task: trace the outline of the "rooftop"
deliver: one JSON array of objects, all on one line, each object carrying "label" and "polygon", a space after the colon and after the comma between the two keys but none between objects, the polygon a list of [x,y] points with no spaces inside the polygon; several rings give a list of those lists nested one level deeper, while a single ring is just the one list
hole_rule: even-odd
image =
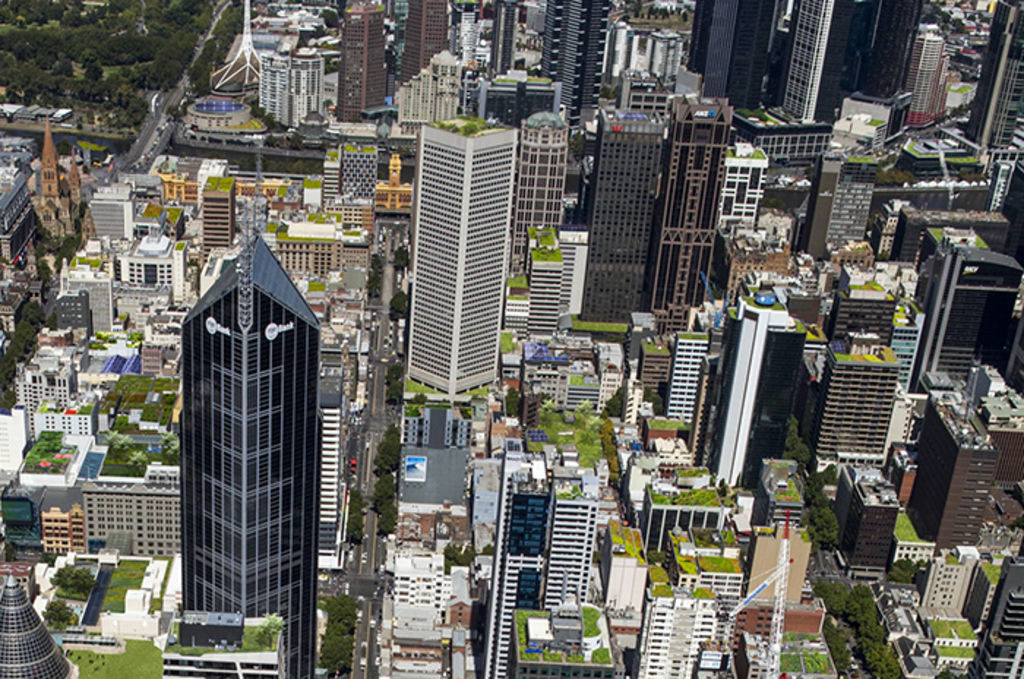
[{"label": "rooftop", "polygon": [[534,262],[562,262],[563,258],[561,250],[554,248],[542,247],[531,250],[531,257]]},{"label": "rooftop", "polygon": [[503,126],[489,123],[483,119],[473,116],[461,116],[452,119],[430,123],[430,126],[439,129],[466,137],[475,137],[490,133],[507,129]]},{"label": "rooftop", "polygon": [[648,486],[652,503],[658,505],[696,506],[715,507],[720,507],[721,503],[716,490],[708,488],[687,490],[674,496],[668,496],[658,493]]},{"label": "rooftop", "polygon": [[965,620],[945,620],[933,619],[928,621],[936,638],[945,638],[965,640],[975,640],[976,636],[970,624]]},{"label": "rooftop", "polygon": [[910,543],[923,543],[927,544],[927,542],[919,537],[908,515],[902,512],[898,514],[894,530],[894,535],[899,542]]},{"label": "rooftop", "polygon": [[[620,522],[612,520],[608,525],[610,537],[613,547],[613,556],[628,556],[636,559],[642,564],[646,563],[643,552],[643,543],[641,533],[638,529],[623,526]],[[620,552],[616,547],[622,548]]]},{"label": "rooftop", "polygon": [[231,191],[235,181],[233,177],[209,177],[204,187],[206,191],[214,191],[227,193]]}]

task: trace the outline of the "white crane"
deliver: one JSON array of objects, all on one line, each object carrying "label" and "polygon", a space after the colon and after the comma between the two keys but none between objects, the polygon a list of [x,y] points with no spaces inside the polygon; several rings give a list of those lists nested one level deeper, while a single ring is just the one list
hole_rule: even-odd
[{"label": "white crane", "polygon": [[766,679],[780,679],[780,659],[786,607],[786,594],[791,560],[790,556],[789,511],[788,509],[778,550],[777,565],[770,571],[764,581],[729,613],[730,622],[734,622],[737,615],[760,595],[770,585],[774,585],[774,603],[768,647],[768,671]]}]

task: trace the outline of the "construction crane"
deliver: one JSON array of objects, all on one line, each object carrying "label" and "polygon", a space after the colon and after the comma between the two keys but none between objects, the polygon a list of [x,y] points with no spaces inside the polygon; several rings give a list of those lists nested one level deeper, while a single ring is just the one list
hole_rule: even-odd
[{"label": "construction crane", "polygon": [[790,554],[790,544],[789,511],[787,508],[782,538],[779,544],[777,563],[763,582],[729,613],[729,620],[732,625],[740,611],[744,609],[771,585],[774,585],[774,601],[770,635],[768,642],[768,672],[765,679],[780,679],[780,660],[786,608],[786,595],[791,561]]}]

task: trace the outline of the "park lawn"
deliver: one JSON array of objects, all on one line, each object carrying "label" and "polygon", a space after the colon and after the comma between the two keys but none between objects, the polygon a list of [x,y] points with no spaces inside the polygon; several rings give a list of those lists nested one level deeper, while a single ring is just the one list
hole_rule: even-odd
[{"label": "park lawn", "polygon": [[125,609],[125,595],[128,589],[137,589],[141,586],[148,562],[133,560],[122,560],[113,572],[110,583],[102,603],[102,610],[106,612],[123,613]]},{"label": "park lawn", "polygon": [[125,653],[113,655],[99,654],[89,651],[72,650],[68,652],[68,658],[79,667],[79,679],[162,679],[162,655],[159,649],[149,641],[127,640]]}]

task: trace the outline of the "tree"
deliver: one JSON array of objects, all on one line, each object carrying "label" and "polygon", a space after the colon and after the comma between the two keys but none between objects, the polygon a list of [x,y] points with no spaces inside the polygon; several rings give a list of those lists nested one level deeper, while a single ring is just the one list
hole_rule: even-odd
[{"label": "tree", "polygon": [[47,606],[44,612],[43,617],[49,627],[55,630],[63,630],[78,623],[78,617],[69,605],[62,599],[54,598]]},{"label": "tree", "polygon": [[264,622],[258,626],[255,633],[256,641],[262,646],[270,646],[281,632],[284,627],[284,620],[276,613],[270,613],[265,618]]},{"label": "tree", "polygon": [[808,531],[815,546],[821,549],[834,549],[838,543],[838,521],[834,512],[828,506],[822,507],[811,507]]},{"label": "tree", "polygon": [[40,281],[47,283],[52,277],[52,273],[48,263],[45,259],[37,260],[37,275]]},{"label": "tree", "polygon": [[12,562],[17,560],[17,554],[16,549],[13,543],[12,544],[9,540],[4,543],[4,562]]},{"label": "tree", "polygon": [[115,431],[108,433],[106,441],[110,452],[116,455],[125,453],[134,445],[134,441],[129,436]]},{"label": "tree", "polygon": [[57,571],[51,579],[51,583],[57,587],[59,592],[63,590],[62,596],[76,600],[86,600],[95,582],[94,578],[88,570],[71,567],[64,567]]},{"label": "tree", "polygon": [[46,327],[51,330],[57,330],[58,326],[58,321],[56,312],[52,312],[47,318],[46,323]]},{"label": "tree", "polygon": [[339,15],[334,9],[324,9],[321,15],[327,28],[336,28],[339,24]]},{"label": "tree", "polygon": [[519,417],[521,404],[521,394],[516,388],[510,388],[506,394],[505,403],[505,410],[506,414],[512,417]]},{"label": "tree", "polygon": [[140,450],[136,450],[129,455],[128,464],[136,473],[140,475],[144,473],[149,463],[149,455],[144,451]]},{"label": "tree", "polygon": [[401,446],[400,433],[395,425],[391,425],[385,433],[377,449],[377,455],[375,459],[375,467],[379,472],[386,473],[392,473],[398,470],[400,462]]},{"label": "tree", "polygon": [[664,403],[660,394],[655,390],[649,387],[644,387],[643,400],[651,403],[655,415],[664,415],[665,413]]},{"label": "tree", "polygon": [[389,305],[389,317],[393,320],[397,320],[406,316],[408,304],[407,295],[402,291],[398,291],[391,299]]},{"label": "tree", "polygon": [[373,503],[379,512],[381,507],[388,503],[393,502],[396,488],[394,476],[390,473],[384,473],[378,479],[374,487],[373,496]]},{"label": "tree", "polygon": [[468,545],[461,549],[451,542],[444,548],[445,568],[445,573],[449,574],[452,566],[457,566],[468,567],[472,564],[476,556],[475,550],[473,549],[472,545]]},{"label": "tree", "polygon": [[370,270],[367,276],[367,291],[370,296],[375,296],[380,295],[382,279],[382,271],[383,265],[379,255],[373,255],[371,258]]},{"label": "tree", "polygon": [[823,625],[822,630],[823,635],[837,670],[842,673],[848,671],[850,664],[850,654],[847,644],[847,636],[837,627],[836,627],[830,618],[826,618]]},{"label": "tree", "polygon": [[802,438],[799,433],[798,420],[794,417],[790,415],[786,443],[783,457],[786,459],[797,461],[801,472],[807,468],[811,460],[811,452],[809,448]]},{"label": "tree", "polygon": [[349,497],[349,503],[347,520],[346,525],[346,534],[348,542],[357,543],[361,543],[364,529],[364,521],[363,517],[364,501],[361,492],[357,489],[353,488],[350,492]]},{"label": "tree", "polygon": [[622,417],[623,413],[624,400],[625,390],[625,386],[620,386],[606,402],[604,409],[604,415],[608,417]]},{"label": "tree", "polygon": [[886,575],[886,579],[888,582],[904,584],[913,584],[918,570],[917,565],[912,561],[908,559],[901,559],[893,563],[892,567]]},{"label": "tree", "polygon": [[400,246],[394,250],[393,265],[397,268],[404,268],[408,267],[409,261],[409,250],[404,246]]},{"label": "tree", "polygon": [[614,481],[618,481],[621,472],[615,438],[615,433],[614,426],[609,418],[606,415],[602,420],[600,434],[600,438],[602,453],[609,465],[609,470],[610,480]]},{"label": "tree", "polygon": [[845,609],[850,590],[846,586],[839,583],[826,582],[825,581],[814,583],[813,588],[815,595],[821,598],[825,604],[827,611],[833,615],[841,615]]},{"label": "tree", "polygon": [[169,465],[180,465],[180,441],[177,435],[172,432],[165,432],[161,438],[161,443],[163,454],[163,463]]},{"label": "tree", "polygon": [[349,634],[327,634],[323,639],[320,658],[320,666],[332,674],[344,673],[351,669],[354,645],[354,637]]}]

